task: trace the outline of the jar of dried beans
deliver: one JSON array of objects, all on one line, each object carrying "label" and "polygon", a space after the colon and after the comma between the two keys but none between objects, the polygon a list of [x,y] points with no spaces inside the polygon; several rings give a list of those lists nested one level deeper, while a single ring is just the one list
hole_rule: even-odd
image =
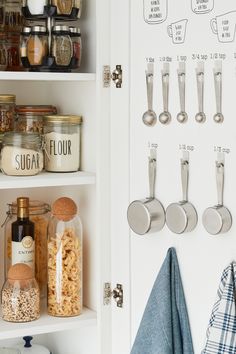
[{"label": "jar of dried beans", "polygon": [[43,132],[43,116],[48,115],[53,115],[57,113],[57,110],[55,106],[47,105],[34,105],[30,106],[20,105],[16,107],[16,114],[15,131],[28,132],[32,132],[42,134]]},{"label": "jar of dried beans", "polygon": [[14,127],[15,113],[15,102],[16,98],[15,95],[7,94],[0,94],[0,140],[2,140],[2,134],[11,131],[13,131]]},{"label": "jar of dried beans", "polygon": [[2,316],[3,320],[10,322],[29,322],[38,319],[40,315],[40,293],[38,285],[33,275],[32,268],[25,264],[17,263],[9,269],[7,280],[3,286],[1,299],[2,301]]},{"label": "jar of dried beans", "polygon": [[[35,277],[38,283],[40,290],[41,297],[46,297],[47,279],[47,229],[48,225],[49,217],[50,206],[46,203],[39,201],[30,200],[29,205],[29,217],[30,221],[34,222],[35,228],[34,232],[35,248]],[[7,218],[4,224],[5,228],[4,232],[5,234],[5,276],[7,279],[7,274],[12,264],[12,251],[11,239],[12,241],[11,229],[12,223],[16,221],[17,217],[17,202],[12,203],[8,204]]]},{"label": "jar of dried beans", "polygon": [[72,57],[76,59],[77,61],[77,67],[79,67],[81,62],[82,49],[82,45],[80,29],[75,27],[69,27],[70,31],[70,36],[72,41],[73,49],[73,53]]},{"label": "jar of dried beans", "polygon": [[52,48],[51,55],[55,57],[55,61],[56,65],[63,66],[69,66],[73,54],[73,50],[72,41],[70,35],[69,27],[64,25],[57,25],[52,28]]},{"label": "jar of dried beans", "polygon": [[55,201],[52,207],[52,216],[49,222],[48,233],[48,314],[61,317],[76,316],[80,314],[82,310],[82,225],[79,217],[77,214],[77,207],[74,201],[69,198],[63,197]]}]

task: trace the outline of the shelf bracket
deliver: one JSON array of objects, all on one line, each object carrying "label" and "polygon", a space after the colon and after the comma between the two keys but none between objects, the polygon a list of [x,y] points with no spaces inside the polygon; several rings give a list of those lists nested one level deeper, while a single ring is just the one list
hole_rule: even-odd
[{"label": "shelf bracket", "polygon": [[111,80],[115,83],[117,89],[122,87],[123,78],[122,69],[121,65],[116,65],[116,66],[115,70],[111,73],[111,70],[109,65],[105,65],[103,68],[103,87],[105,88],[109,88]]}]

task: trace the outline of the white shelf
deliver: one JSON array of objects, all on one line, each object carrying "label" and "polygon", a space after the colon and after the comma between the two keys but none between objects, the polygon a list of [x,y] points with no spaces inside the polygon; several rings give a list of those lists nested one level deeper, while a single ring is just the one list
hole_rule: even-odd
[{"label": "white shelf", "polygon": [[6,189],[29,188],[43,187],[64,186],[69,186],[86,185],[95,184],[96,178],[94,173],[84,172],[80,172],[68,173],[55,173],[43,172],[35,176],[25,177],[19,177],[7,176],[3,174],[0,174],[0,189]]},{"label": "white shelf", "polygon": [[87,326],[94,326],[97,324],[96,313],[84,307],[83,312],[80,316],[75,317],[63,318],[49,316],[45,313],[37,320],[32,322],[22,323],[11,323],[0,320],[0,340],[21,337],[27,335],[37,335],[41,334],[57,332],[74,329]]},{"label": "white shelf", "polygon": [[16,72],[0,71],[0,80],[9,80],[16,81],[14,80],[35,81],[95,81],[96,77],[96,74],[92,73],[68,73],[36,72]]}]

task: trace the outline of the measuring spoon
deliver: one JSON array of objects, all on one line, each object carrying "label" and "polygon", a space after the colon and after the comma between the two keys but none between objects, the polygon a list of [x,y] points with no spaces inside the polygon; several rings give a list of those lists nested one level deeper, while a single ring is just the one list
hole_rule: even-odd
[{"label": "measuring spoon", "polygon": [[222,62],[216,62],[216,66],[213,71],[214,73],[214,82],[215,88],[216,104],[216,108],[217,112],[214,116],[213,118],[216,123],[221,123],[224,121],[224,117],[222,113]]},{"label": "measuring spoon", "polygon": [[180,123],[184,123],[188,120],[188,116],[185,110],[185,89],[186,83],[185,85],[186,71],[186,67],[185,62],[180,62],[179,65],[179,69],[177,70],[178,76],[179,91],[180,101],[180,113],[178,113],[177,117],[177,121]]},{"label": "measuring spoon", "polygon": [[148,109],[143,115],[142,119],[144,124],[148,126],[153,126],[156,124],[157,120],[157,116],[155,112],[153,110],[153,64],[151,63],[148,64],[148,69],[146,72],[146,77],[147,95]]},{"label": "measuring spoon", "polygon": [[196,70],[197,85],[198,97],[199,112],[196,114],[195,119],[198,123],[204,123],[206,120],[206,116],[204,112],[204,75],[205,77],[204,68],[204,62],[199,62],[197,67]]},{"label": "measuring spoon", "polygon": [[170,204],[166,210],[166,223],[169,229],[176,234],[180,234],[190,232],[196,227],[198,219],[197,213],[195,208],[188,200],[188,192],[189,170],[189,163],[188,159],[181,159],[181,178],[182,182],[183,200],[178,203],[174,203]]},{"label": "measuring spoon", "polygon": [[129,225],[133,232],[140,235],[144,235],[148,233],[159,231],[164,227],[165,221],[165,211],[163,206],[160,201],[155,198],[155,192],[156,166],[156,159],[154,151],[151,151],[151,155],[149,158],[149,177],[150,193],[150,197],[142,200],[136,200],[131,203],[128,208],[127,215]]},{"label": "measuring spoon", "polygon": [[232,217],[230,212],[223,204],[224,179],[224,163],[222,162],[216,161],[216,179],[217,187],[218,203],[216,206],[210,207],[206,209],[203,215],[202,221],[205,229],[209,233],[213,235],[222,234],[228,232],[232,225]]},{"label": "measuring spoon", "polygon": [[163,124],[165,125],[170,123],[171,119],[171,115],[169,111],[168,112],[169,100],[169,63],[164,63],[164,66],[162,72],[162,82],[163,100],[163,107],[164,111],[159,115],[159,121]]}]

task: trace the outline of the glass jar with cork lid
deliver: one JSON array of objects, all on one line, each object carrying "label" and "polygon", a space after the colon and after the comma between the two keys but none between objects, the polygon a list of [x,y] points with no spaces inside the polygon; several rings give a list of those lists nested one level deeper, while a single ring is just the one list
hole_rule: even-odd
[{"label": "glass jar with cork lid", "polygon": [[3,320],[10,322],[14,322],[18,323],[23,322],[29,322],[38,319],[40,315],[40,293],[38,285],[34,277],[32,268],[25,264],[21,263],[17,263],[10,268],[8,274],[7,280],[4,285],[2,289],[2,294],[1,298],[2,304],[2,316]]},{"label": "glass jar with cork lid", "polygon": [[79,217],[77,213],[78,211],[75,203],[71,198],[63,197],[55,201],[52,207],[52,216],[49,222],[48,231],[48,314],[54,316],[65,317],[76,316],[80,314],[82,310],[82,225]]},{"label": "glass jar with cork lid", "polygon": [[14,127],[15,113],[15,104],[16,96],[11,94],[0,94],[0,141],[2,136],[2,134],[8,132],[13,131]]}]

